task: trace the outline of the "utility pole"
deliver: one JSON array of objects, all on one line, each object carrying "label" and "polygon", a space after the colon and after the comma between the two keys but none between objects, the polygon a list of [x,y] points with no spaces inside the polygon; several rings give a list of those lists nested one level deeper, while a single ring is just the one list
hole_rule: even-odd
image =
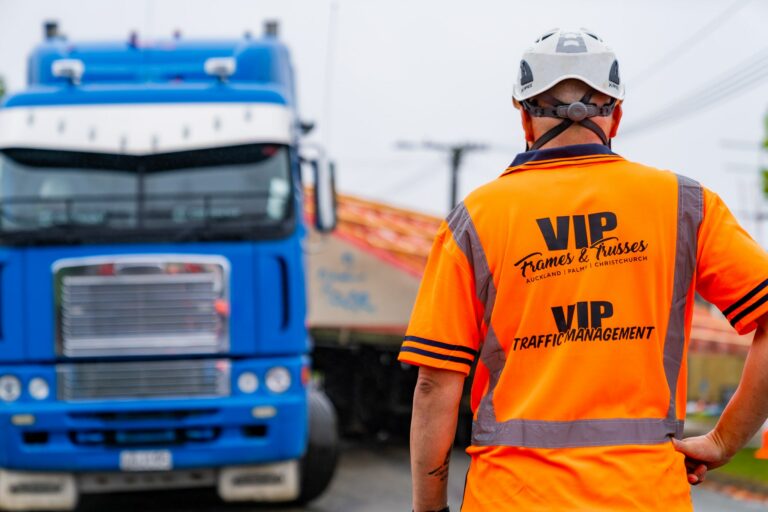
[{"label": "utility pole", "polygon": [[401,141],[396,144],[397,148],[403,150],[414,150],[418,149],[444,152],[448,154],[449,162],[449,212],[458,204],[459,184],[459,176],[464,157],[466,153],[474,151],[483,151],[489,148],[487,145],[478,143],[461,143],[455,144],[432,142],[434,141],[424,141],[420,143],[416,143],[405,141]]},{"label": "utility pole", "polygon": [[[766,141],[759,141],[735,139],[721,139],[720,146],[725,149],[751,153],[757,155],[757,161],[754,165],[730,162],[726,164],[725,171],[729,173],[743,173],[758,178],[758,186],[749,185],[747,188],[742,181],[739,187],[742,191],[746,188],[753,190],[755,195],[754,204],[751,209],[747,205],[746,197],[742,197],[742,205],[745,209],[741,210],[740,214],[752,221],[754,230],[753,235],[761,246],[763,243],[763,224],[768,218],[768,214],[761,208],[768,193],[768,169],[764,162],[768,155]],[[766,117],[766,126],[768,129],[768,117]]]}]

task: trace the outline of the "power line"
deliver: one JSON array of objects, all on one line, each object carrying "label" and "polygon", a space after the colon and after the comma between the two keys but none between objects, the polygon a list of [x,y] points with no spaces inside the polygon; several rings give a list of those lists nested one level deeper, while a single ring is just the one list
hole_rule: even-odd
[{"label": "power line", "polygon": [[400,141],[395,145],[399,149],[407,150],[422,149],[444,152],[448,154],[450,167],[450,182],[449,211],[453,209],[458,203],[458,187],[459,173],[465,154],[474,151],[482,151],[488,149],[486,144],[471,143],[449,144],[430,141],[424,141],[420,143],[416,143],[404,141]]},{"label": "power line", "polygon": [[725,149],[749,152],[764,151],[765,149],[763,142],[759,141],[739,139],[720,139],[720,147]]},{"label": "power line", "polygon": [[387,187],[383,191],[383,195],[387,196],[402,192],[406,187],[410,187],[421,182],[425,179],[435,174],[441,168],[437,162],[432,162],[421,168],[414,173],[409,171],[408,175]]},{"label": "power line", "polygon": [[678,121],[715,106],[718,101],[722,101],[735,94],[744,91],[768,78],[768,67],[759,74],[751,77],[739,87],[734,87],[723,90],[714,91],[710,94],[700,96],[689,101],[685,101],[671,105],[666,108],[667,112],[661,113],[631,125],[627,130],[624,130],[624,135],[640,132],[664,123]]},{"label": "power line", "polygon": [[651,77],[670,64],[678,59],[697,44],[703,40],[716,29],[724,25],[726,21],[748,4],[752,0],[736,0],[723,11],[711,19],[711,20],[657,60],[643,69],[628,81],[634,88],[645,82]]},{"label": "power line", "polygon": [[768,63],[768,46],[758,52],[748,59],[739,63],[698,89],[695,93],[689,94],[685,96],[685,101],[689,103],[693,103],[697,102],[701,99],[707,99],[710,97],[721,95],[726,92],[743,87],[751,81],[760,76]]},{"label": "power line", "polygon": [[[436,173],[440,168],[436,163],[432,163],[414,172],[409,172],[406,177],[383,189],[382,193],[385,195],[391,195],[400,192],[407,187],[411,187]],[[482,145],[484,150],[494,152],[501,152],[514,155],[525,149],[521,147],[514,147],[508,144],[497,144]],[[420,149],[420,147],[411,143],[401,141],[397,145],[398,149]],[[442,145],[435,147],[428,142],[422,148],[429,149],[447,150],[446,146]],[[396,163],[402,163],[402,159],[396,159]],[[376,159],[378,162],[382,159]]]},{"label": "power line", "polygon": [[768,47],[758,52],[747,60],[736,65],[698,89],[641,120],[632,124],[622,131],[623,136],[637,133],[667,122],[677,121],[711,107],[720,101],[759,84],[768,77]]},{"label": "power line", "polygon": [[748,77],[740,86],[726,88],[714,89],[689,100],[684,100],[668,106],[665,112],[661,112],[653,116],[651,116],[632,125],[622,133],[625,135],[645,130],[663,123],[681,120],[685,118],[715,106],[717,101],[722,101],[737,93],[748,89],[752,86],[757,85],[766,78],[768,78],[768,67],[757,74]]}]

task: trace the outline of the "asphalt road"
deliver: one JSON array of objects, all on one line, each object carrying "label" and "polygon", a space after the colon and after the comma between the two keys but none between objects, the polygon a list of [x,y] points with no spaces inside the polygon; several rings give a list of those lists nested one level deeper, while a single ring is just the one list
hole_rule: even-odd
[{"label": "asphalt road", "polygon": [[[124,512],[140,510],[144,512],[258,512],[270,511],[291,512],[390,512],[410,510],[410,481],[407,450],[403,445],[347,443],[345,447],[336,476],[329,489],[323,496],[306,507],[277,506],[256,506],[251,504],[227,505],[220,503],[212,492],[192,491],[187,490],[163,493],[94,497],[86,499],[78,510],[85,512]],[[765,510],[767,506],[753,502],[740,501],[704,488],[693,488],[695,512],[742,512]],[[453,510],[458,510],[463,492],[464,477],[468,464],[468,457],[460,450],[456,450],[452,457],[449,485],[449,499]]]}]

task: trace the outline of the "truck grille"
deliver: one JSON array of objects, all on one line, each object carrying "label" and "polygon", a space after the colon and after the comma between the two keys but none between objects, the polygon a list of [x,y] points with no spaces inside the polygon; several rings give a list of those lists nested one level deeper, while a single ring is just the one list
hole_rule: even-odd
[{"label": "truck grille", "polygon": [[119,257],[85,264],[77,261],[58,265],[55,279],[58,297],[57,320],[58,353],[67,357],[84,357],[205,353],[216,353],[226,349],[228,344],[228,312],[225,282],[226,266],[219,262],[188,260],[165,261],[157,257],[152,260]]},{"label": "truck grille", "polygon": [[200,360],[63,364],[56,366],[58,385],[58,399],[70,401],[87,400],[192,397],[220,397],[230,395],[230,364],[228,360],[218,359],[216,360]]}]

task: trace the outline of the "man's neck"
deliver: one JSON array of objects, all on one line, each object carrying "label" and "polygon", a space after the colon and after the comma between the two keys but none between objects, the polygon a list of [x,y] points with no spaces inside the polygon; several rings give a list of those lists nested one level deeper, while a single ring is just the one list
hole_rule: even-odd
[{"label": "man's neck", "polygon": [[[592,131],[580,125],[572,125],[572,126],[539,148],[540,149],[547,149],[559,147],[586,144],[603,144],[602,140]],[[538,139],[553,127],[544,125],[547,127],[538,127],[534,128],[534,136]],[[605,127],[601,126],[604,131]],[[529,141],[529,145],[533,143]]]},{"label": "man's neck", "polygon": [[[602,141],[596,138],[593,140],[586,140],[588,139],[576,140],[570,142],[562,143],[564,142],[554,140],[549,142],[538,148],[538,150],[551,149],[569,146],[577,145],[590,144],[594,144],[603,145]],[[529,140],[528,145],[529,149],[531,144]]]}]

